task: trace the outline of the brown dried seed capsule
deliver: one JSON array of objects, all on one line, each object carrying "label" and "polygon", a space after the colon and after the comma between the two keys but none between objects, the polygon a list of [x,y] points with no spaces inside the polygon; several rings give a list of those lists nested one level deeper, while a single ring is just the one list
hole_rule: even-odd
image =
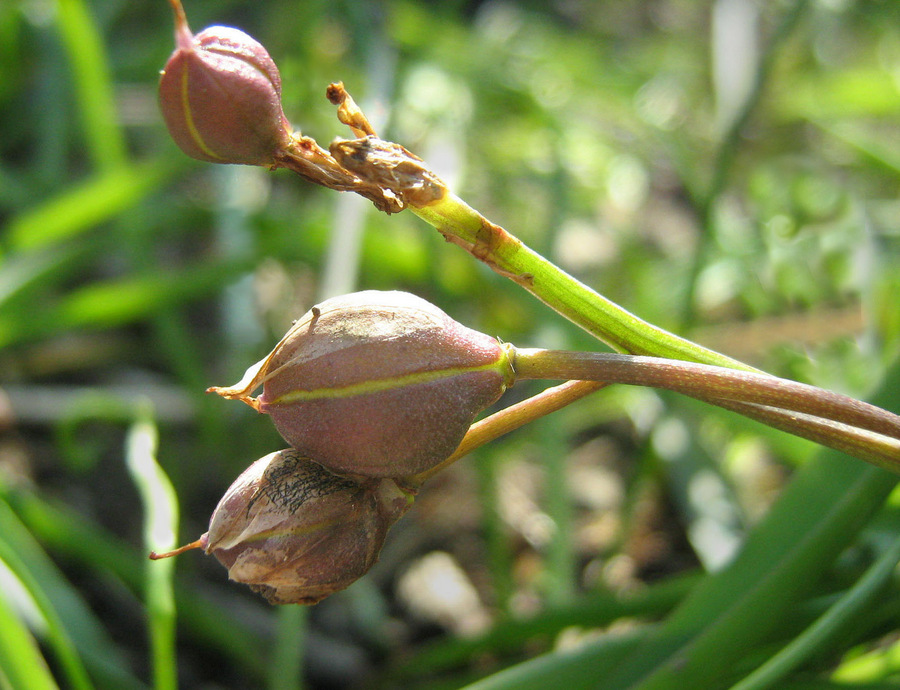
[{"label": "brown dried seed capsule", "polygon": [[[209,389],[224,397],[239,399],[270,416],[285,440],[332,471],[345,475],[376,477],[405,477],[428,470],[452,454],[478,413],[497,400],[514,379],[506,347],[492,337],[464,327],[435,306],[409,293],[366,291],[326,300],[299,319],[268,356],[249,369],[238,385]],[[262,384],[264,392],[256,399],[249,395]]]},{"label": "brown dried seed capsule", "polygon": [[179,1],[171,0],[176,16],[176,47],[162,72],[159,87],[159,102],[169,132],[181,149],[192,158],[219,163],[234,163],[272,166],[277,153],[285,148],[290,140],[291,128],[283,113],[281,103],[281,81],[278,68],[262,45],[237,28],[213,26],[192,36]]},{"label": "brown dried seed capsule", "polygon": [[335,475],[293,449],[286,449],[263,457],[248,468],[229,488],[212,515],[209,530],[198,543],[209,554],[213,555],[228,569],[230,579],[246,584],[275,604],[299,603],[312,604],[350,585],[368,571],[377,560],[389,528],[411,506],[413,495],[400,489],[392,480],[369,480],[361,483]]}]

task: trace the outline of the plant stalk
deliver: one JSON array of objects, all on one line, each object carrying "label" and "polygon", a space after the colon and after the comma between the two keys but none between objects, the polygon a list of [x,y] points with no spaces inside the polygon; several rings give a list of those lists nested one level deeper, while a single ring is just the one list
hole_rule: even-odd
[{"label": "plant stalk", "polygon": [[568,382],[549,388],[521,402],[509,406],[473,424],[453,454],[436,466],[419,474],[405,478],[404,482],[412,487],[418,487],[428,479],[477,448],[529,423],[566,406],[608,385],[600,381],[568,381]]},{"label": "plant stalk", "polygon": [[[621,359],[616,355],[567,353],[565,361],[544,351],[519,351],[519,375],[523,378],[551,378],[626,383],[671,389],[732,410],[775,427],[845,451],[883,467],[900,467],[897,416],[856,400],[767,375],[743,363],[656,327],[608,300],[532,250],[501,227],[494,224],[453,194],[422,160],[399,145],[379,138],[340,82],[328,88],[328,99],[338,107],[338,116],[359,139],[333,141],[327,153],[309,140],[305,155],[315,162],[315,174],[290,166],[296,172],[322,185],[360,192],[387,213],[408,208],[438,230],[446,240],[461,247],[499,274],[512,280],[565,317],[615,349],[638,357]],[[485,420],[485,429],[500,430],[509,418],[514,428],[523,424],[531,404],[528,411],[510,410],[511,417]],[[319,167],[338,173],[349,185],[322,178]],[[468,451],[459,450],[437,469],[411,479],[423,480]],[[471,431],[462,444],[481,444],[479,431]],[[739,372],[745,376],[729,376],[724,369]],[[690,364],[709,367],[691,370]],[[535,401],[535,411],[544,403]]]},{"label": "plant stalk", "polygon": [[888,411],[853,398],[812,386],[764,374],[695,363],[640,356],[533,349],[510,349],[517,379],[551,378],[576,379],[649,386],[675,391],[739,413],[772,426],[838,449],[893,471],[900,471],[900,417]]},{"label": "plant stalk", "polygon": [[[359,108],[340,82],[329,85],[327,98],[337,106],[339,121],[350,126],[355,135],[367,134],[356,140],[336,140],[329,148],[329,169],[334,161],[362,188],[384,189],[384,197],[398,200],[400,209],[407,208],[438,230],[446,240],[461,247],[495,271],[517,283],[560,314],[617,350],[634,354],[644,354],[705,363],[742,370],[756,371],[750,366],[672,334],[641,319],[599,294],[529,248],[503,228],[491,222],[450,191],[444,182],[419,158],[397,144],[379,139]],[[307,178],[328,186],[324,180]]]},{"label": "plant stalk", "polygon": [[414,213],[433,226],[449,241],[462,247],[497,272],[513,280],[560,314],[617,350],[633,354],[649,355],[696,362],[755,372],[752,367],[668,332],[643,320],[601,295],[531,249],[498,225],[493,224],[448,190],[441,198],[424,206],[410,208]]}]

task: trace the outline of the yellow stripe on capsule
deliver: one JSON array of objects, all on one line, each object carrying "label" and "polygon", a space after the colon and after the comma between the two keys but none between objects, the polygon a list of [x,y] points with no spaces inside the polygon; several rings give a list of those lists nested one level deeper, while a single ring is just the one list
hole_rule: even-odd
[{"label": "yellow stripe on capsule", "polygon": [[[468,373],[496,370],[503,377],[502,364],[495,362],[475,367],[464,367],[413,373],[402,376],[383,379],[377,379],[339,387],[311,390],[307,391],[303,390],[291,391],[283,394],[267,404],[289,404],[312,400],[348,398],[353,396],[371,394],[405,386],[431,382],[449,378]],[[510,378],[506,375],[503,387],[504,391],[508,386]]]},{"label": "yellow stripe on capsule", "polygon": [[181,74],[181,101],[187,127],[193,140],[203,153],[212,158],[220,160],[225,160],[211,150],[203,140],[197,128],[191,113],[188,91],[188,70],[186,67]]}]

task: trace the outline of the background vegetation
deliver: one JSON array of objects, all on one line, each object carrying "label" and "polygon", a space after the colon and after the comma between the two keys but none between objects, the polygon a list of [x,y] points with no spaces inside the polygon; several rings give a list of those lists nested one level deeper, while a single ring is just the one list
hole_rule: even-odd
[{"label": "background vegetation", "polygon": [[[266,418],[203,393],[208,385],[233,383],[316,298],[360,288],[405,289],[429,299],[467,325],[522,346],[597,349],[600,345],[407,214],[383,217],[360,200],[313,187],[288,174],[191,162],[170,142],[155,105],[156,76],[172,48],[171,11],[164,0],[12,0],[0,11],[0,687],[237,687],[388,688],[525,687],[893,687],[900,682],[898,543],[900,504],[893,475],[685,399],[622,386],[604,391],[468,457],[426,486],[412,511],[393,529],[380,563],[363,581],[311,609],[269,607],[197,551],[166,563],[146,563],[149,548],[198,537],[223,491],[251,461],[283,445]],[[323,95],[328,82],[342,79],[383,134],[423,156],[469,203],[614,301],[652,322],[769,371],[900,408],[900,205],[900,4],[876,0],[754,1],[370,2],[187,0],[193,30],[215,23],[238,26],[263,42],[282,69],[287,117],[321,144],[346,134]],[[525,386],[508,394],[504,404],[536,391]]]}]

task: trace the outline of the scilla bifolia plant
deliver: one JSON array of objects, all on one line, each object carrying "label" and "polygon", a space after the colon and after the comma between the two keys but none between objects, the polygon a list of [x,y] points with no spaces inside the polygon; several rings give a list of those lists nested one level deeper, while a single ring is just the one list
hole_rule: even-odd
[{"label": "scilla bifolia plant", "polygon": [[[858,400],[766,374],[647,356],[518,348],[462,326],[436,307],[409,293],[365,291],[326,300],[297,321],[269,354],[249,369],[235,386],[209,388],[223,397],[240,400],[270,417],[291,448],[268,455],[254,463],[234,483],[213,513],[208,532],[195,542],[165,556],[200,547],[228,568],[230,577],[262,593],[271,603],[313,603],[355,581],[375,563],[389,527],[406,512],[422,482],[462,455],[459,449],[476,416],[519,379],[571,379],[579,382],[550,397],[536,396],[502,418],[505,431],[603,384],[618,383],[655,386],[683,393],[745,414],[848,451],[874,462],[889,465],[900,449],[900,417]],[[482,423],[488,427],[495,423],[492,416]]]},{"label": "scilla bifolia plant", "polygon": [[[445,237],[623,354],[519,349],[462,326],[434,306],[408,293],[367,291],[327,300],[299,319],[267,357],[251,367],[237,385],[209,389],[224,397],[241,400],[270,418],[291,448],[264,456],[241,475],[216,508],[207,534],[183,548],[157,558],[199,547],[219,558],[233,579],[250,585],[274,603],[313,603],[355,581],[375,563],[388,529],[409,507],[420,484],[471,449],[611,383],[621,383],[671,389],[900,472],[900,417],[886,410],[815,387],[774,377],[648,324],[583,285],[458,199],[423,161],[396,144],[381,140],[340,83],[330,85],[326,94],[357,138],[332,142],[328,151],[291,129],[281,110],[279,72],[262,46],[241,32],[217,26],[191,37],[179,1],[171,0],[176,13],[176,49],[160,79],[160,103],[173,138],[187,154],[202,160],[288,168],[309,180],[340,191],[356,191],[388,214],[410,208]],[[474,424],[475,417],[518,380],[539,378],[569,381]]]}]

